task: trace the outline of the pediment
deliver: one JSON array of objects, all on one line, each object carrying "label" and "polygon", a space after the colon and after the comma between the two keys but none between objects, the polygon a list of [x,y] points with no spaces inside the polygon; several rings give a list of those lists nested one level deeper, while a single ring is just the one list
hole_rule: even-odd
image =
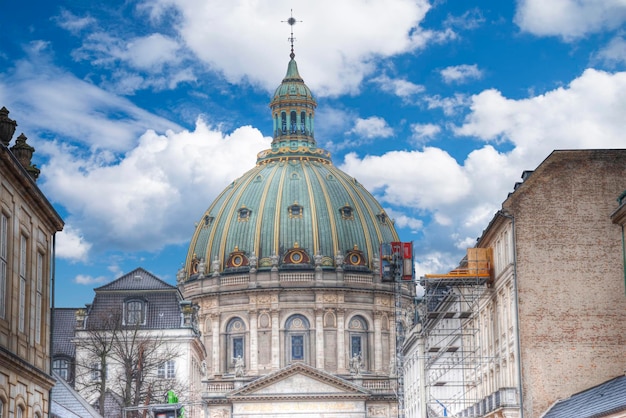
[{"label": "pediment", "polygon": [[262,398],[306,398],[314,396],[320,398],[352,397],[361,398],[367,397],[369,393],[364,389],[346,380],[331,374],[303,364],[296,363],[271,374],[258,379],[231,393],[229,398],[240,398],[249,397],[257,399]]}]

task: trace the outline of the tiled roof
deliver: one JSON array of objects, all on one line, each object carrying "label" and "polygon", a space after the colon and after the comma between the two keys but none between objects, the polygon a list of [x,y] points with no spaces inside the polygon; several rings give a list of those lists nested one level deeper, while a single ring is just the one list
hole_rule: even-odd
[{"label": "tiled roof", "polygon": [[89,405],[87,401],[83,398],[61,378],[55,374],[56,384],[52,389],[51,398],[51,417],[56,418],[103,418],[94,408]]},{"label": "tiled roof", "polygon": [[124,275],[112,282],[98,288],[94,289],[96,292],[114,290],[162,290],[175,289],[177,288],[163,281],[151,273],[142,268],[138,268]]},{"label": "tiled roof", "polygon": [[621,376],[584,391],[573,395],[569,398],[559,401],[550,408],[543,418],[591,418],[602,417],[614,413],[622,411],[626,411],[626,376]]},{"label": "tiled roof", "polygon": [[141,324],[141,329],[172,329],[181,327],[181,310],[180,303],[182,296],[176,287],[166,283],[142,268],[138,268],[114,281],[104,286],[95,289],[96,295],[88,312],[87,327],[96,328],[106,327],[113,315],[117,315],[121,318],[124,312],[124,304],[130,300],[138,300],[146,303],[145,324]]},{"label": "tiled roof", "polygon": [[75,315],[77,308],[55,308],[54,311],[53,334],[52,339],[53,342],[52,357],[61,355],[74,358],[75,352],[75,347],[72,341],[74,334],[76,320]]}]

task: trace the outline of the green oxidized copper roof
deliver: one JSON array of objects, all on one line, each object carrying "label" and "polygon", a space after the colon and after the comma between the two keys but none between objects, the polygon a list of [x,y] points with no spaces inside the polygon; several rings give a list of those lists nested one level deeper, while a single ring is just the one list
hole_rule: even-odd
[{"label": "green oxidized copper roof", "polygon": [[[323,265],[331,268],[335,256],[357,248],[364,253],[368,267],[372,268],[372,259],[378,255],[380,243],[399,240],[392,222],[374,197],[356,180],[334,166],[329,152],[317,147],[313,135],[313,117],[316,104],[310,91],[300,76],[293,55],[285,77],[275,93],[270,105],[275,123],[273,147],[258,154],[257,165],[232,183],[216,198],[199,221],[188,251],[186,267],[188,272],[193,257],[205,259],[208,271],[213,260],[219,260],[222,270],[231,251],[243,251],[248,257],[254,254],[258,259],[260,268],[270,265],[269,260],[274,253],[280,257],[291,248],[302,248],[312,260],[317,253],[332,263]],[[276,124],[282,112],[307,112],[307,122],[294,131],[286,131]],[[295,217],[290,207],[300,207],[299,213]],[[345,207],[349,213],[346,217]]]},{"label": "green oxidized copper roof", "polygon": [[314,100],[313,96],[310,90],[303,80],[299,73],[296,61],[292,58],[289,63],[287,72],[282,82],[275,91],[272,102],[277,100],[294,98]]}]

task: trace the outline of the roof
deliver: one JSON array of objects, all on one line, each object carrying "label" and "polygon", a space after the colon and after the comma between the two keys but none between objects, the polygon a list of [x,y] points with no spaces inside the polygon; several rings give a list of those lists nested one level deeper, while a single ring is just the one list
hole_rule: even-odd
[{"label": "roof", "polygon": [[145,315],[145,323],[140,328],[145,329],[173,329],[181,327],[181,306],[182,296],[176,287],[168,284],[142,268],[138,268],[114,281],[95,290],[96,295],[87,313],[86,328],[98,329],[104,326],[109,326],[113,313],[121,316],[124,311],[124,304],[130,300],[139,300],[145,303],[146,308]]},{"label": "roof", "polygon": [[95,289],[96,292],[114,290],[121,290],[125,291],[130,290],[171,290],[177,288],[165,282],[143,268],[140,267],[105,285]]},{"label": "roof", "polygon": [[541,418],[569,418],[573,417],[582,418],[592,418],[601,417],[623,411],[626,411],[626,376],[620,376],[587,390],[573,395],[566,399],[557,401]]},{"label": "roof", "polygon": [[64,380],[54,373],[56,383],[51,392],[51,418],[101,418],[102,416]]},{"label": "roof", "polygon": [[65,356],[73,359],[75,355],[75,347],[71,340],[74,338],[74,333],[76,321],[76,314],[77,308],[54,308],[53,315],[54,320],[53,325],[53,333],[52,340],[53,344],[52,353],[52,357],[61,356]]}]

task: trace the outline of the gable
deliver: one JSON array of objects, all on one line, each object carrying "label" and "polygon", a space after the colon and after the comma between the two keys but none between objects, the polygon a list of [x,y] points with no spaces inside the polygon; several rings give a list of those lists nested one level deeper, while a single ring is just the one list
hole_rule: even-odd
[{"label": "gable", "polygon": [[339,388],[327,382],[323,382],[301,373],[297,373],[275,382],[265,387],[259,389],[247,394],[252,395],[288,394],[296,392],[310,394],[329,394],[346,393],[346,388]]},{"label": "gable", "polygon": [[296,397],[300,398],[315,397],[349,397],[363,398],[370,394],[361,387],[355,385],[348,381],[326,372],[301,363],[296,363],[254,381],[231,393],[230,398],[252,397],[257,398]]}]

